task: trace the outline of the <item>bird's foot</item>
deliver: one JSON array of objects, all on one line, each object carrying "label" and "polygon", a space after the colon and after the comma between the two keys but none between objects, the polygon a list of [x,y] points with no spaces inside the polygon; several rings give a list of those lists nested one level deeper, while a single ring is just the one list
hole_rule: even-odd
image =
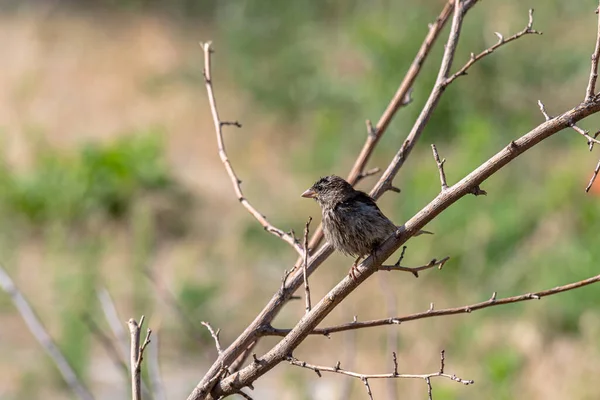
[{"label": "bird's foot", "polygon": [[358,268],[357,264],[353,264],[353,265],[349,271],[348,275],[355,281],[357,280],[356,275]]}]

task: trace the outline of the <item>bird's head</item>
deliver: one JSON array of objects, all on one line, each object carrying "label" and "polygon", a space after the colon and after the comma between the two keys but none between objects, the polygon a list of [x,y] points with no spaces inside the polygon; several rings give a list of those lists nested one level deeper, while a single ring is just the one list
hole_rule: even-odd
[{"label": "bird's head", "polygon": [[340,202],[345,200],[354,193],[353,187],[346,181],[344,179],[334,175],[324,177],[319,180],[312,186],[304,192],[302,193],[302,197],[315,199],[321,205],[328,205],[332,206]]}]

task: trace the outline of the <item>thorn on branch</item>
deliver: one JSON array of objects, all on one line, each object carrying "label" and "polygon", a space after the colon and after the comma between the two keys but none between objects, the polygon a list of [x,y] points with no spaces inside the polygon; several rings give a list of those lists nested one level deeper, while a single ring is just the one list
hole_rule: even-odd
[{"label": "thorn on branch", "polygon": [[376,138],[377,136],[377,131],[372,124],[371,120],[367,119],[366,122],[368,136],[372,138]]},{"label": "thorn on branch", "polygon": [[[417,267],[404,267],[400,265],[403,255],[402,253],[400,257],[396,264],[392,265],[383,265],[379,266],[378,270],[393,271],[403,271],[412,273],[417,279],[419,277],[418,272],[424,270],[432,268],[438,265],[438,269],[441,269],[443,266],[451,257],[447,256],[440,260],[434,258],[427,264]],[[403,247],[403,254],[404,252],[406,247]]]},{"label": "thorn on branch", "polygon": [[444,164],[446,160],[445,159],[441,160],[440,159],[437,149],[434,143],[431,146],[433,154],[434,159],[437,165],[437,167],[439,171],[441,186],[441,190],[442,192],[448,189],[448,187],[444,170]]},{"label": "thorn on branch", "polygon": [[485,190],[481,189],[479,185],[477,185],[470,190],[469,193],[475,195],[475,196],[479,196],[483,195],[486,196],[487,194],[487,192]]},{"label": "thorn on branch", "polygon": [[236,121],[221,121],[220,124],[222,126],[234,126],[240,128],[242,128],[242,126],[240,122]]},{"label": "thorn on branch", "polygon": [[553,117],[548,114],[544,105],[541,100],[538,100],[538,105],[546,121],[548,121],[552,119]]}]

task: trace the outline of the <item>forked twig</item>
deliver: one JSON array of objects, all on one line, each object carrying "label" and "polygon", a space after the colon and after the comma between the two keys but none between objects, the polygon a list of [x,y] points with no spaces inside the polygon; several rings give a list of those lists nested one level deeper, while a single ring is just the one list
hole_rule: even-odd
[{"label": "forked twig", "polygon": [[391,373],[373,374],[365,374],[343,369],[339,361],[333,367],[310,364],[304,361],[301,361],[294,357],[289,356],[285,359],[292,365],[312,370],[320,377],[322,372],[334,373],[347,376],[361,380],[365,386],[370,399],[372,399],[372,393],[368,381],[370,379],[422,379],[427,383],[429,394],[431,394],[431,387],[430,378],[444,378],[466,385],[472,385],[474,381],[460,378],[455,375],[445,374],[444,367],[444,350],[441,353],[441,365],[439,370],[435,372],[427,374],[402,374],[398,373],[396,356],[393,352],[394,369]]},{"label": "forked twig", "polygon": [[499,32],[495,32],[495,35],[499,38],[497,43],[478,54],[471,53],[469,61],[460,69],[445,81],[446,86],[459,77],[467,74],[468,69],[479,60],[489,55],[502,46],[528,34],[535,34],[540,35],[543,33],[533,29],[533,15],[534,9],[529,9],[529,21],[525,28],[519,32],[505,39]]},{"label": "forked twig", "polygon": [[150,344],[151,329],[147,329],[146,337],[144,341],[140,346],[140,334],[145,318],[143,315],[140,319],[139,323],[132,318],[128,321],[128,325],[130,332],[131,341],[130,362],[131,373],[132,399],[135,400],[142,400],[141,379],[141,366],[145,349]]}]

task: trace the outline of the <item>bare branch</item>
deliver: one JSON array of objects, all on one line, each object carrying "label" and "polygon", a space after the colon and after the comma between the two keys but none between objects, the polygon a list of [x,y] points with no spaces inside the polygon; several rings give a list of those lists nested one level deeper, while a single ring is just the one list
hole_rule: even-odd
[{"label": "bare branch", "polygon": [[497,43],[476,55],[472,53],[468,62],[460,69],[446,80],[445,84],[448,85],[460,76],[466,75],[469,68],[478,61],[494,52],[498,48],[519,38],[528,34],[535,34],[540,35],[543,33],[533,29],[533,9],[529,9],[529,20],[527,26],[523,30],[505,39],[500,33],[496,32],[494,33],[499,39]]},{"label": "bare branch", "polygon": [[10,277],[4,268],[0,264],[0,286],[10,297],[17,310],[20,314],[28,328],[38,342],[43,348],[48,356],[52,359],[70,389],[82,400],[93,400],[93,396],[83,382],[80,381],[75,372],[49,334],[21,292]]},{"label": "bare branch", "polygon": [[[460,181],[437,196],[377,249],[374,255],[370,256],[359,266],[361,274],[356,281],[346,277],[328,293],[292,330],[288,331],[287,337],[246,367],[228,377],[222,377],[223,365],[227,365],[235,360],[266,331],[270,323],[303,282],[302,272],[297,271],[285,279],[285,283],[248,327],[214,363],[187,399],[194,400],[205,398],[215,399],[221,396],[234,393],[253,382],[287,357],[345,297],[376,271],[381,263],[445,209],[467,194],[486,194],[479,187],[485,180],[505,166],[511,161],[540,142],[583,118],[600,111],[600,101],[593,101],[582,104],[538,126],[500,151]],[[455,14],[436,83],[422,112],[406,140],[371,193],[375,199],[393,187],[392,181],[411,151],[433,112],[445,87],[444,83],[448,76],[465,12],[477,1],[456,1]],[[309,276],[332,252],[331,246],[325,245],[312,255],[307,270]]]},{"label": "bare branch", "polygon": [[374,374],[365,374],[346,370],[342,368],[339,360],[336,365],[332,367],[311,364],[299,360],[294,357],[289,356],[286,359],[290,364],[296,366],[314,371],[320,375],[323,372],[334,373],[360,379],[365,385],[370,398],[372,399],[372,394],[368,382],[369,379],[422,379],[426,381],[430,387],[429,379],[438,377],[445,378],[466,385],[474,384],[474,380],[461,379],[455,375],[451,375],[444,372],[442,370],[427,374],[401,374],[397,373],[396,362],[394,371],[390,373]]},{"label": "bare branch", "polygon": [[444,91],[448,84],[446,82],[452,65],[462,26],[463,18],[467,11],[464,7],[464,0],[456,0],[454,7],[454,14],[448,39],[446,43],[436,82],[432,90],[428,99],[405,141],[376,185],[370,193],[371,197],[377,199],[392,187],[392,181],[406,160],[419,138],[437,105]]},{"label": "bare branch", "polygon": [[[387,325],[396,325],[405,322],[435,317],[469,313],[485,308],[531,300],[537,300],[543,297],[549,296],[586,286],[600,281],[600,274],[590,278],[569,284],[560,286],[542,291],[499,299],[496,298],[496,293],[487,301],[459,307],[434,310],[433,303],[427,311],[404,316],[373,320],[360,322],[356,321],[344,324],[329,327],[313,329],[310,334],[316,335],[328,335],[334,333],[357,329],[361,329]],[[286,336],[290,333],[290,329],[279,329],[271,328],[263,332],[266,335]]]},{"label": "bare branch", "polygon": [[145,317],[142,316],[139,323],[133,319],[128,320],[128,325],[130,332],[131,343],[130,362],[131,373],[132,393],[132,400],[142,400],[141,381],[141,364],[143,360],[143,355],[146,348],[150,342],[150,337],[152,332],[149,328],[144,341],[140,346],[140,334]]},{"label": "bare branch", "polygon": [[309,227],[313,217],[309,217],[309,218],[305,225],[304,234],[304,250],[303,273],[305,296],[305,309],[306,313],[310,312],[311,308],[311,304],[310,289],[308,281],[308,276],[307,271],[308,267],[309,251],[308,243]]},{"label": "bare branch", "polygon": [[222,122],[219,116],[214,95],[211,71],[211,55],[213,51],[211,47],[211,42],[201,44],[203,49],[205,62],[204,71],[204,77],[216,134],[220,159],[224,165],[231,182],[237,198],[240,202],[247,210],[263,227],[268,232],[280,238],[293,247],[298,254],[302,256],[302,248],[298,242],[294,237],[269,223],[265,216],[255,209],[244,196],[241,187],[241,182],[235,173],[226,151],[224,142],[222,129],[223,125],[234,125],[241,128],[241,125],[237,122]]},{"label": "bare branch", "polygon": [[[569,126],[574,130],[581,135],[586,138],[590,152],[593,148],[593,144],[600,144],[600,140],[596,139],[600,131],[595,133],[594,137],[590,136],[589,132],[577,126],[574,122],[570,122]],[[547,112],[543,103],[538,99],[538,105],[547,122],[552,118]]]},{"label": "bare branch", "polygon": [[434,160],[436,161],[437,167],[439,171],[441,186],[441,190],[443,191],[448,189],[448,187],[444,170],[444,164],[446,160],[445,159],[441,160],[440,159],[437,149],[435,145],[436,144],[431,144]]},{"label": "bare branch", "polygon": [[404,267],[399,265],[400,259],[396,264],[392,265],[383,265],[379,266],[378,270],[395,271],[403,271],[412,273],[416,277],[418,278],[418,272],[424,270],[432,268],[437,266],[441,270],[446,262],[451,258],[448,256],[440,260],[434,258],[427,264],[417,267]]},{"label": "bare branch", "polygon": [[[402,107],[410,103],[414,83],[420,72],[426,60],[449,17],[454,6],[454,0],[448,0],[439,15],[433,23],[429,24],[429,31],[394,96],[381,116],[374,128],[370,120],[367,120],[367,127],[368,133],[367,138],[347,178],[348,182],[354,185],[364,178],[365,174],[364,170],[376,146],[388,127],[397,111]],[[310,248],[316,248],[321,242],[323,238],[322,226],[318,226],[310,242]],[[389,190],[399,192],[400,190],[390,185]],[[301,259],[296,264],[300,265]]]},{"label": "bare branch", "polygon": [[201,324],[206,327],[209,331],[215,342],[215,345],[219,355],[223,351],[221,346],[219,337],[220,329],[216,331],[212,328],[212,327],[209,322],[202,321]]},{"label": "bare branch", "polygon": [[595,94],[595,88],[598,75],[598,65],[600,54],[600,5],[596,9],[596,14],[598,14],[598,24],[596,42],[594,51],[591,57],[591,68],[589,81],[586,90],[585,102],[589,102],[594,98]]},{"label": "bare branch", "polygon": [[595,168],[592,176],[585,190],[587,194],[589,191],[593,185],[600,171],[600,162],[599,160]]}]

